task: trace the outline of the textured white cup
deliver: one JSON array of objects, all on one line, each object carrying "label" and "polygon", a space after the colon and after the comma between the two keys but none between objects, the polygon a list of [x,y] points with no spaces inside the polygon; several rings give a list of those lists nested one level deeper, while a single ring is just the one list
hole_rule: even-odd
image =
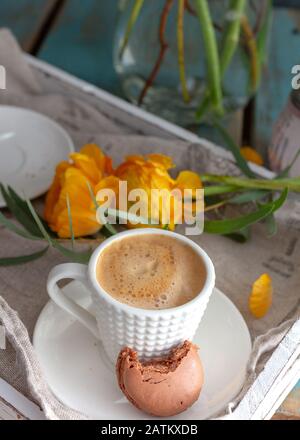
[{"label": "textured white cup", "polygon": [[[68,263],[59,265],[53,268],[48,277],[47,287],[49,295],[55,303],[76,318],[92,332],[96,337],[102,341],[105,350],[111,361],[115,362],[119,352],[125,345],[134,348],[142,359],[146,359],[163,355],[173,347],[187,339],[191,341],[199,324],[207,305],[215,283],[215,273],[213,263],[205,252],[193,241],[182,235],[164,230],[146,228],[127,231],[116,235],[106,240],[93,252],[88,266],[75,263]],[[151,234],[170,236],[185,243],[192,247],[201,257],[204,263],[206,271],[206,278],[203,288],[193,300],[178,307],[166,309],[152,310],[138,308],[119,302],[107,293],[99,284],[96,277],[96,267],[99,255],[106,248],[114,241],[121,240],[126,237],[135,237],[137,241],[140,235]],[[65,296],[62,290],[58,287],[57,282],[65,278],[79,280],[90,290],[93,304],[93,315]]]}]

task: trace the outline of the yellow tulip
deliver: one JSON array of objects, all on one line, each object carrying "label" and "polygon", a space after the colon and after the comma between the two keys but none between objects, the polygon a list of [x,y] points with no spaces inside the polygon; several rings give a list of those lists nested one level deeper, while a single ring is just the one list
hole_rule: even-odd
[{"label": "yellow tulip", "polygon": [[[201,181],[198,175],[189,171],[181,171],[176,180],[170,176],[169,171],[174,165],[170,157],[160,154],[150,154],[146,157],[139,155],[129,156],[117,169],[113,171],[111,159],[103,154],[100,148],[94,144],[88,144],[77,153],[70,154],[70,162],[62,162],[57,166],[54,179],[46,197],[45,212],[45,218],[51,229],[57,233],[59,237],[66,238],[71,237],[70,222],[70,213],[72,220],[72,229],[75,237],[90,235],[95,233],[103,226],[97,222],[94,195],[97,199],[97,192],[102,189],[112,189],[115,194],[118,209],[119,181],[126,181],[128,193],[133,190],[140,189],[145,190],[145,200],[140,201],[147,210],[147,217],[151,219],[153,204],[156,211],[155,218],[159,224],[150,226],[163,227],[167,222],[169,229],[174,229],[182,215],[183,207],[180,199],[185,188],[195,190],[202,187]],[[151,189],[164,190],[164,195],[159,195],[156,200],[151,199]],[[170,207],[171,217],[165,220],[166,206]],[[146,227],[141,224],[136,225],[128,224],[129,227]],[[179,189],[179,196],[171,192],[175,189]],[[69,211],[67,201],[69,201]]]},{"label": "yellow tulip", "polygon": [[60,193],[63,186],[64,176],[65,170],[72,166],[68,162],[64,161],[57,165],[54,179],[50,188],[46,196],[45,202],[44,215],[46,221],[50,224],[54,221],[53,211],[55,206],[59,198]]},{"label": "yellow tulip", "polygon": [[144,189],[147,191],[151,189],[161,189],[159,188],[171,189],[174,183],[174,181],[169,174],[167,170],[170,168],[170,158],[163,155],[156,154],[154,155],[150,155],[145,158],[142,156],[137,155],[133,156],[128,156],[125,161],[116,169],[115,174],[120,180],[127,181],[128,191],[138,188]]},{"label": "yellow tulip", "polygon": [[67,238],[71,236],[71,233],[69,223],[69,215],[66,200],[69,198],[72,221],[72,225],[74,236],[77,237],[94,234],[99,230],[101,226],[96,219],[96,208],[90,193],[86,176],[78,169],[71,167],[65,171],[65,180],[57,202],[54,208],[53,213],[54,222],[50,223],[50,227],[62,238]]},{"label": "yellow tulip", "polygon": [[71,237],[68,207],[67,206],[67,198],[69,199],[72,222],[72,228],[75,237],[91,235],[97,232],[102,226],[96,221],[96,207],[90,191],[92,191],[95,196],[100,187],[111,185],[115,191],[117,178],[112,178],[105,175],[112,170],[111,159],[105,156],[102,152],[99,147],[94,144],[88,144],[82,148],[80,152],[70,154],[70,162],[62,162],[57,166],[55,177],[46,197],[44,216],[51,229],[55,232],[62,238],[67,238]]},{"label": "yellow tulip", "polygon": [[[163,208],[166,204],[170,204],[170,209],[171,217],[168,225],[169,229],[174,230],[176,224],[182,213],[182,207],[177,198],[172,194],[172,190],[179,189],[182,193],[184,189],[191,189],[193,190],[202,188],[201,180],[197,174],[190,171],[182,171],[175,181],[170,175],[168,170],[174,167],[173,163],[170,157],[160,154],[150,154],[145,157],[138,155],[130,156],[116,169],[115,174],[120,180],[127,182],[128,192],[134,189],[140,188],[146,191],[147,195],[147,200],[143,201],[147,204],[148,210],[148,216],[153,218],[153,213],[150,208],[154,206],[158,214],[155,218],[159,221],[159,225],[149,225],[153,227],[164,227]],[[156,200],[151,199],[151,189],[165,190],[165,197],[161,197]],[[138,224],[133,227],[140,227],[145,225]]]},{"label": "yellow tulip", "polygon": [[86,144],[80,151],[80,153],[85,155],[89,157],[95,161],[97,168],[101,171],[102,175],[107,174],[112,174],[112,159],[109,157],[104,155],[104,154],[98,145],[94,144]]}]

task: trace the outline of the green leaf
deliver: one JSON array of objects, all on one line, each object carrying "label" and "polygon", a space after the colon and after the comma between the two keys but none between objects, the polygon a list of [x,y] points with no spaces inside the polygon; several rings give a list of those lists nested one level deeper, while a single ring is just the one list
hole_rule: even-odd
[{"label": "green leaf", "polygon": [[11,212],[19,223],[31,234],[41,238],[41,234],[32,216],[28,216],[28,213],[23,210],[17,203],[15,199],[11,197],[8,191],[6,191],[5,187],[0,182],[0,188],[2,196],[6,203],[7,207]]},{"label": "green leaf", "polygon": [[26,203],[14,190],[12,187],[8,186],[7,185],[7,189],[10,196],[21,209],[29,215],[30,215],[30,212]]},{"label": "green leaf", "polygon": [[272,0],[267,0],[267,2],[265,14],[265,19],[263,24],[257,35],[256,39],[257,41],[257,47],[260,64],[262,66],[266,60],[267,54],[267,41],[272,19]]},{"label": "green leaf", "polygon": [[108,238],[112,236],[113,235],[115,234],[111,234],[108,230],[109,229],[104,228],[100,228],[102,229],[97,233],[100,235],[104,237],[104,238]]},{"label": "green leaf", "polygon": [[70,259],[74,262],[83,263],[81,264],[86,264],[88,263],[92,253],[92,250],[81,252],[76,252],[67,248],[66,248],[56,241],[54,239],[52,242],[53,247],[60,251],[63,255]]},{"label": "green leaf", "polygon": [[232,219],[218,220],[206,220],[204,224],[204,232],[218,234],[230,234],[244,228],[265,218],[270,214],[274,212],[282,206],[286,199],[288,194],[288,190],[286,188],[281,194],[279,198],[275,201],[269,202],[263,205],[256,211],[246,215],[236,218]]},{"label": "green leaf", "polygon": [[[25,214],[32,220],[32,216],[27,204],[25,200],[20,197],[14,190],[12,187],[8,186],[7,188],[10,196]],[[42,223],[49,235],[53,237],[57,235],[50,229],[50,228],[44,219],[40,216],[39,217]]]},{"label": "green leaf", "polygon": [[74,248],[74,236],[73,225],[72,221],[71,208],[70,203],[69,196],[68,193],[66,199],[68,215],[69,227],[70,232],[71,236],[72,248]]},{"label": "green leaf", "polygon": [[247,227],[235,232],[234,232],[230,234],[226,234],[225,236],[239,243],[244,243],[249,240],[251,233],[250,227]]},{"label": "green leaf", "polygon": [[117,233],[117,231],[112,224],[108,223],[107,223],[102,226],[106,229],[110,236],[116,235]]},{"label": "green leaf", "polygon": [[85,264],[88,262],[91,255],[91,251],[85,252],[76,252],[67,248],[63,246],[56,240],[50,238],[42,224],[39,218],[30,201],[26,200],[27,203],[31,213],[36,221],[39,228],[45,239],[46,240],[48,241],[50,245],[57,249],[65,256],[75,262],[77,262]]},{"label": "green leaf", "polygon": [[[106,236],[112,236],[117,234],[117,232],[115,228],[110,224],[108,223],[106,223],[102,225],[106,231],[104,234]],[[95,209],[97,210],[99,207],[99,205],[94,194],[91,186],[89,181],[86,181],[90,194],[91,197],[93,201]]]},{"label": "green leaf", "polygon": [[37,226],[38,226],[41,233],[45,240],[51,245],[52,243],[52,241],[40,219],[33,206],[29,199],[27,199],[26,202],[31,213],[33,217],[36,222]]},{"label": "green leaf", "polygon": [[49,246],[48,246],[42,250],[28,255],[13,257],[0,258],[0,266],[6,266],[23,264],[28,262],[33,261],[41,257],[46,253],[49,248]]},{"label": "green leaf", "polygon": [[266,217],[264,221],[267,228],[268,233],[268,237],[271,237],[275,235],[277,231],[277,225],[275,217],[273,213],[272,213]]},{"label": "green leaf", "polygon": [[142,7],[144,2],[144,0],[135,0],[130,15],[126,28],[125,33],[120,50],[119,57],[122,58],[123,54],[124,51],[128,43],[131,34],[135,24],[139,16]]},{"label": "green leaf", "polygon": [[259,190],[250,190],[252,191],[245,192],[241,194],[239,194],[230,199],[230,203],[235,204],[242,204],[259,200],[265,197],[269,194],[269,191]]},{"label": "green leaf", "polygon": [[0,212],[0,223],[12,232],[24,238],[34,240],[40,240],[40,238],[35,236],[31,234],[25,230],[18,227]]},{"label": "green leaf", "polygon": [[[49,245],[58,250],[64,255],[68,258],[75,262],[78,262],[86,264],[89,260],[92,251],[91,250],[84,252],[76,252],[72,250],[68,249],[63,246],[56,240],[50,237],[40,218],[36,212],[33,206],[29,200],[26,200],[26,204],[41,233],[41,237],[37,237],[32,235],[28,232],[19,228],[12,222],[8,219],[0,212],[0,223],[13,232],[20,236],[34,240],[39,240],[43,237],[49,244]],[[45,249],[37,253],[28,256],[24,256],[11,258],[7,258],[1,259],[3,265],[6,264],[21,264],[19,263],[30,261],[37,258],[45,253],[48,247]]]},{"label": "green leaf", "polygon": [[129,220],[130,222],[134,222],[144,224],[150,224],[149,219],[144,218],[144,217],[133,214],[126,211],[119,210],[111,208],[108,208],[107,211],[108,214],[112,216],[116,216],[117,218],[125,220]]},{"label": "green leaf", "polygon": [[[264,223],[267,229],[268,234],[268,237],[271,237],[276,234],[277,230],[277,225],[275,217],[273,213],[272,213],[269,215],[264,219]],[[269,196],[269,200],[272,201],[273,201],[273,196],[271,193]],[[257,205],[260,206],[262,205],[258,202]]]},{"label": "green leaf", "polygon": [[233,219],[219,220],[206,220],[204,226],[204,232],[218,234],[230,234],[248,226],[261,220],[273,211],[271,206],[265,206],[250,214]]},{"label": "green leaf", "polygon": [[89,181],[87,180],[86,179],[86,183],[92,200],[94,204],[95,209],[97,210],[99,206],[98,204],[92,188]]},{"label": "green leaf", "polygon": [[251,178],[255,177],[255,175],[250,168],[247,161],[244,158],[241,153],[239,148],[234,141],[225,128],[215,119],[214,118],[213,123],[214,127],[217,128],[217,129],[223,138],[225,143],[228,150],[231,151],[235,159],[236,163],[236,164],[239,168],[246,176]]},{"label": "green leaf", "polygon": [[277,179],[288,177],[289,173],[300,154],[300,149],[296,152],[295,156],[289,165],[276,176]]},{"label": "green leaf", "polygon": [[222,183],[230,185],[235,185],[240,188],[257,189],[262,189],[274,191],[281,191],[286,188],[289,190],[296,192],[300,192],[300,177],[280,179],[263,179],[245,178],[228,176],[208,174],[202,174],[201,177],[202,182],[215,182]]}]

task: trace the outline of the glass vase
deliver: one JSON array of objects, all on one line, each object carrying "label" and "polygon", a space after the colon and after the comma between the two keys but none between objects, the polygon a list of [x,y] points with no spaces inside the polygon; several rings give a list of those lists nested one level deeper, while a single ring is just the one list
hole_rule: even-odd
[{"label": "glass vase", "polygon": [[[205,43],[206,26],[199,19],[196,1],[164,0],[156,0],[140,2],[136,0],[121,0],[119,4],[119,16],[116,28],[113,55],[115,68],[120,78],[125,96],[132,102],[157,115],[184,126],[201,121],[209,121],[216,113],[206,98],[212,93],[210,89],[211,77],[208,63],[209,53]],[[245,106],[259,86],[261,68],[266,59],[267,44],[271,14],[271,0],[258,0],[246,1],[242,14],[231,8],[239,2],[230,0],[209,0],[208,5],[219,61],[219,81],[222,95],[221,99],[222,111],[217,116],[225,116]],[[234,51],[226,68],[222,67],[225,43],[231,23],[236,19],[240,20]]]}]

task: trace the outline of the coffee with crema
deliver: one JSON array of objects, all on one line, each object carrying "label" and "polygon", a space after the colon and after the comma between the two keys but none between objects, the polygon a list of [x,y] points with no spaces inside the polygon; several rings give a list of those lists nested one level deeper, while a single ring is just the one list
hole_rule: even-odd
[{"label": "coffee with crema", "polygon": [[97,262],[97,280],[101,287],[114,298],[119,301],[135,307],[147,309],[163,309],[175,307],[185,304],[197,296],[202,289],[206,278],[206,270],[202,259],[191,246],[173,237],[157,234],[144,234],[131,237],[127,237],[115,241],[105,249],[100,255]]}]

